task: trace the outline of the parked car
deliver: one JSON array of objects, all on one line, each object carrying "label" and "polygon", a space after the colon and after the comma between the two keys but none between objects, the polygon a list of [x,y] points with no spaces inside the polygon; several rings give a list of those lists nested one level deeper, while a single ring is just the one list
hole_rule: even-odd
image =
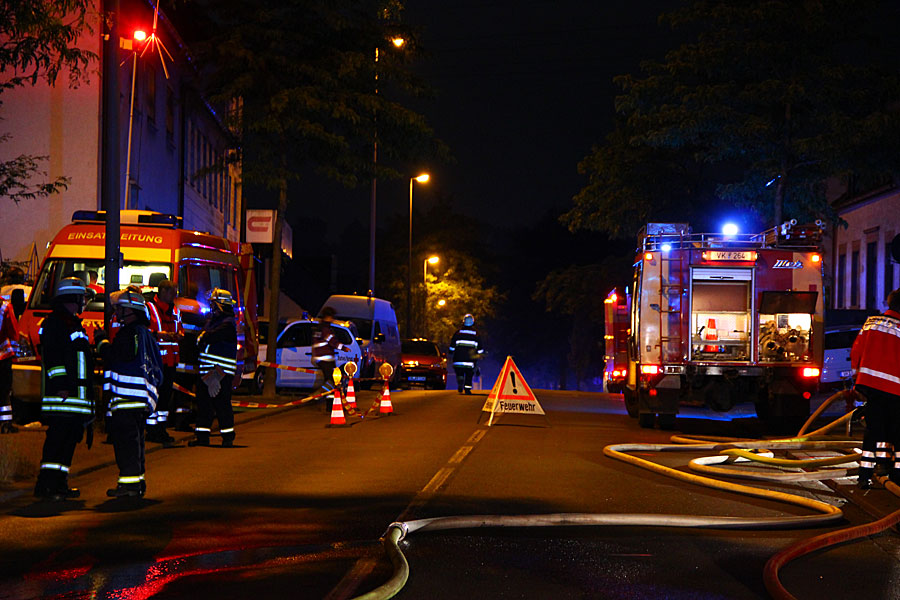
[{"label": "parked car", "polygon": [[[301,319],[288,322],[277,338],[276,347],[276,364],[307,369],[315,369],[311,362],[312,352],[311,348],[313,331],[318,324],[318,319]],[[358,364],[363,356],[357,337],[355,325],[350,321],[332,321],[331,328],[336,338],[340,343],[350,347],[350,352],[336,351],[336,365],[340,368],[350,360]],[[276,369],[276,387],[304,388],[309,389],[317,387],[323,383],[320,373],[299,372]]]},{"label": "parked car", "polygon": [[333,295],[322,305],[334,308],[337,319],[354,322],[358,335],[359,344],[363,354],[358,377],[362,379],[360,386],[368,389],[374,381],[380,378],[379,371],[382,364],[387,363],[391,365],[394,371],[393,381],[397,381],[396,376],[399,367],[401,350],[396,314],[390,301],[369,296]]},{"label": "parked car", "polygon": [[402,340],[401,347],[401,361],[397,379],[400,385],[405,388],[421,385],[426,389],[446,389],[447,365],[446,354],[442,352],[436,343],[422,338]]},{"label": "parked car", "polygon": [[[253,372],[249,373],[245,373],[242,377],[251,394],[262,394],[266,373],[269,371],[265,368],[258,368]],[[258,342],[258,362],[266,361],[268,335],[269,333],[269,319],[261,316],[258,320],[258,328],[257,332]],[[281,333],[287,325],[287,320],[280,319],[277,334]]]},{"label": "parked car", "polygon": [[845,325],[825,328],[823,369],[820,378],[820,390],[825,391],[837,389],[849,384],[851,377],[850,351],[853,343],[861,328],[857,325]]}]

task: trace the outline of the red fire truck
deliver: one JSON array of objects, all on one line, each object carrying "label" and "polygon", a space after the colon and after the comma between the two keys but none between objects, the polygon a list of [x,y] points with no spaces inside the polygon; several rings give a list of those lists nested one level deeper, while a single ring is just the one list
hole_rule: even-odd
[{"label": "red fire truck", "polygon": [[613,289],[604,301],[605,327],[604,331],[605,351],[605,364],[604,373],[605,391],[612,393],[622,393],[627,373],[627,346],[628,328],[630,317],[630,296]]},{"label": "red fire truck", "polygon": [[[228,289],[235,299],[239,348],[237,359],[245,371],[255,369],[257,352],[255,287],[252,283],[252,251],[218,236],[179,228],[181,219],[175,216],[147,211],[122,211],[120,233],[122,260],[119,276],[121,288],[131,284],[139,286],[148,297],[157,290],[156,284],[163,278],[176,282],[180,295],[185,295],[193,283],[197,288],[201,311],[208,310],[206,292],[216,287]],[[40,401],[41,380],[38,332],[41,320],[50,313],[52,296],[57,281],[64,277],[79,277],[89,285],[89,297],[81,320],[92,341],[94,329],[103,327],[105,299],[105,211],[75,211],[71,224],[64,227],[52,240],[24,312],[19,321],[19,353],[13,368],[13,396],[19,401],[30,403]],[[242,373],[240,367],[233,383],[239,386]]]},{"label": "red fire truck", "polygon": [[658,416],[660,428],[673,428],[680,404],[704,405],[716,411],[727,411],[739,402],[754,401],[758,416],[777,428],[791,428],[809,415],[809,398],[817,387],[823,356],[823,330],[822,265],[819,247],[823,231],[821,221],[812,226],[799,226],[792,220],[760,234],[698,234],[682,223],[650,223],[640,230],[634,267],[630,330],[627,339],[628,361],[624,397],[628,415],[638,418],[641,427],[652,427]]}]

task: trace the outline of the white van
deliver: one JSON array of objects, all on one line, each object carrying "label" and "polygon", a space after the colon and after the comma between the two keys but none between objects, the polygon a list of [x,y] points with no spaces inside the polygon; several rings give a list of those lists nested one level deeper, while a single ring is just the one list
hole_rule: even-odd
[{"label": "white van", "polygon": [[363,355],[359,378],[366,380],[361,383],[361,387],[369,387],[373,379],[380,378],[379,371],[381,364],[388,363],[392,366],[396,375],[400,363],[401,347],[396,314],[390,301],[369,296],[341,295],[333,295],[323,304],[334,309],[337,320],[352,321],[356,326],[360,345]]}]

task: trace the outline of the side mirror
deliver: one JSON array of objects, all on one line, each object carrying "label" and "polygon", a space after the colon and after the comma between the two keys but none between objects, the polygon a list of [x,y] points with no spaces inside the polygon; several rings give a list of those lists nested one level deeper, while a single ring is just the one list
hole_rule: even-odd
[{"label": "side mirror", "polygon": [[378,343],[383,343],[385,340],[385,335],[382,333],[376,333],[373,339],[373,342]]}]

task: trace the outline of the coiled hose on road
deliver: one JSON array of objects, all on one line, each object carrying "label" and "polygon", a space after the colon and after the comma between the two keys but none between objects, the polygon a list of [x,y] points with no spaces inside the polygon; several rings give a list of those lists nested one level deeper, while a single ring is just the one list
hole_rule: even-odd
[{"label": "coiled hose on road", "polygon": [[[819,526],[833,523],[843,518],[842,510],[828,503],[792,494],[734,483],[682,471],[628,454],[632,452],[714,452],[718,454],[689,461],[689,468],[697,473],[773,482],[831,479],[846,476],[849,469],[828,469],[821,471],[778,472],[729,468],[717,465],[751,461],[766,466],[814,469],[855,462],[858,454],[852,450],[860,445],[859,441],[814,439],[851,420],[853,410],[817,431],[805,433],[817,417],[833,402],[854,392],[842,391],[832,396],[807,420],[796,437],[776,440],[750,440],[730,438],[695,438],[673,435],[671,444],[616,444],[605,447],[603,453],[609,457],[679,480],[703,486],[808,508],[813,514],[802,516],[756,518],[746,517],[628,514],[565,513],[535,515],[485,515],[440,517],[391,523],[381,540],[394,569],[392,577],[379,587],[357,598],[368,600],[379,600],[393,597],[402,590],[409,576],[408,563],[399,546],[400,542],[413,532],[492,527],[629,526],[651,526],[730,529],[780,529]],[[848,528],[798,541],[772,557],[765,566],[763,576],[767,591],[777,600],[795,599],[781,584],[778,575],[780,568],[799,557],[817,550],[881,532],[900,522],[900,510],[882,519],[866,525]],[[797,459],[775,458],[773,453],[760,450],[825,450],[851,450],[838,456],[821,459]],[[900,497],[900,487],[880,478],[887,489]]]}]

